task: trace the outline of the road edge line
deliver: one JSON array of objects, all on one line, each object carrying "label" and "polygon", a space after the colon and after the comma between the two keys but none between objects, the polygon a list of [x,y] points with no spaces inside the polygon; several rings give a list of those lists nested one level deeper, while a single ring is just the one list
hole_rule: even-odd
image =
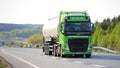
[{"label": "road edge line", "polygon": [[102,68],[106,68],[107,66],[100,65],[94,64],[91,65],[93,66]]},{"label": "road edge line", "polygon": [[30,65],[35,68],[41,68],[37,66],[21,58],[10,53],[8,53],[3,50],[1,51],[6,54],[16,58]]}]

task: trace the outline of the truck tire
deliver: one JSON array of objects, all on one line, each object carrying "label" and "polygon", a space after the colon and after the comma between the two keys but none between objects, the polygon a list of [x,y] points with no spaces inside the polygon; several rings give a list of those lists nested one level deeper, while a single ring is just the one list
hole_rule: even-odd
[{"label": "truck tire", "polygon": [[45,55],[52,55],[52,51],[49,51],[49,47],[47,46],[44,47],[45,53]]},{"label": "truck tire", "polygon": [[60,57],[61,51],[61,46],[57,46],[57,56]]},{"label": "truck tire", "polygon": [[52,51],[49,51],[48,55],[52,55]]},{"label": "truck tire", "polygon": [[60,57],[65,57],[64,53],[63,55],[62,52],[62,46],[60,46],[60,51],[61,49],[60,53]]},{"label": "truck tire", "polygon": [[44,49],[44,54],[47,55],[47,50],[45,46]]},{"label": "truck tire", "polygon": [[44,47],[42,47],[43,51],[43,54],[45,52]]},{"label": "truck tire", "polygon": [[53,55],[56,56],[57,56],[56,51],[56,45],[54,45],[53,50]]},{"label": "truck tire", "polygon": [[91,54],[86,54],[85,57],[87,58],[91,58]]}]

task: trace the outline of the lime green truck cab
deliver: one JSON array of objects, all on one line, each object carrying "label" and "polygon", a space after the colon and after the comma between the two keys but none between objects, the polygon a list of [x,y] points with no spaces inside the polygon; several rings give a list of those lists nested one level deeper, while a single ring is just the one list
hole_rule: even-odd
[{"label": "lime green truck cab", "polygon": [[[93,29],[94,25],[91,22],[90,18],[86,12],[82,12],[68,11],[61,11],[59,17],[58,17],[59,19],[54,23],[59,23],[57,24],[56,25],[56,26],[57,27],[49,28],[43,28],[44,44],[44,45],[43,49],[45,54],[48,55],[60,56],[63,57],[69,55],[74,56],[79,55],[84,56],[88,58],[90,58],[92,53],[92,39]],[[55,26],[55,25],[55,24],[52,25]],[[48,23],[51,24],[53,23]],[[51,25],[50,27],[52,27]]]}]

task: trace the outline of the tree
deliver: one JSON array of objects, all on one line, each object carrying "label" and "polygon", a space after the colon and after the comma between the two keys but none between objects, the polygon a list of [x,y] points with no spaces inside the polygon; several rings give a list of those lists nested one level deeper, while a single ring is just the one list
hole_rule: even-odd
[{"label": "tree", "polygon": [[98,23],[98,21],[95,22],[95,27],[97,27]]},{"label": "tree", "polygon": [[116,27],[116,35],[115,33],[116,41],[115,39],[116,43],[116,49],[120,49],[120,36],[119,38],[120,32],[120,22],[119,22]]},{"label": "tree", "polygon": [[119,14],[117,21],[118,22],[120,22],[120,16]]},{"label": "tree", "polygon": [[115,27],[114,23],[110,22],[112,23],[108,26],[107,31],[107,33],[110,34],[114,28]]},{"label": "tree", "polygon": [[120,14],[118,17],[114,17],[113,19],[108,18],[103,20],[103,22],[101,23],[96,22],[95,24],[97,24],[96,27],[96,29],[93,35],[93,42],[94,46],[102,46],[108,48],[112,48],[120,51],[120,36],[119,38],[120,32]]},{"label": "tree", "polygon": [[102,27],[104,30],[108,30],[106,29],[110,26],[111,22],[110,18],[106,18],[108,19],[104,19],[102,23]]},{"label": "tree", "polygon": [[115,27],[112,32],[110,36],[109,43],[110,47],[113,48],[117,48],[117,44],[118,44],[120,37],[119,39],[120,31],[120,21]]},{"label": "tree", "polygon": [[105,18],[101,24],[102,28],[105,30],[107,30],[108,25],[107,24],[107,20]]},{"label": "tree", "polygon": [[99,23],[96,28],[95,33],[93,35],[93,42],[94,46],[102,46],[102,41],[101,41],[103,37],[105,34],[105,33],[101,26],[101,23]]},{"label": "tree", "polygon": [[34,46],[36,44],[42,46],[43,44],[43,35],[41,34],[34,34],[32,35],[28,38],[27,43],[30,43],[28,44],[32,43]]}]

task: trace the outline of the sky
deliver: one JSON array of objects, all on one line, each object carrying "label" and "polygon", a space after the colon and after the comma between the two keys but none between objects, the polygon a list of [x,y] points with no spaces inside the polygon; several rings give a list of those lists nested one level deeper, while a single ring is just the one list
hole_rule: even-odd
[{"label": "sky", "polygon": [[120,0],[0,0],[0,23],[7,23],[24,24],[44,24],[46,23],[48,19],[53,17],[58,16],[60,11],[86,11],[89,15],[91,17],[91,21],[94,23],[96,21],[100,21],[100,22],[105,18],[114,18],[112,17],[120,15]]}]

